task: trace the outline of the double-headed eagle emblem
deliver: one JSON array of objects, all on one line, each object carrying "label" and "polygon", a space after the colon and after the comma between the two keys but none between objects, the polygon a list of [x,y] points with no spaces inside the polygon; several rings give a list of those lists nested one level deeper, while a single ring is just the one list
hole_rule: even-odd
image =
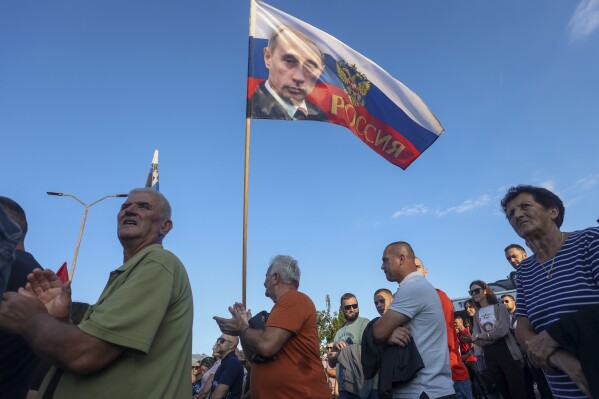
[{"label": "double-headed eagle emblem", "polygon": [[364,105],[364,98],[370,89],[371,85],[371,82],[367,80],[365,75],[358,71],[355,64],[351,65],[344,61],[337,61],[336,64],[337,70],[337,74],[350,98],[351,101],[354,106]]}]

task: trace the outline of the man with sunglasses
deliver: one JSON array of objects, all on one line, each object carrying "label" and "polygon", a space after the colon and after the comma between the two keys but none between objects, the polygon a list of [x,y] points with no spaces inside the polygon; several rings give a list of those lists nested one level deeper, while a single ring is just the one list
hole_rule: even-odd
[{"label": "man with sunglasses", "polygon": [[[201,385],[199,393],[194,396],[193,395],[193,399],[204,399],[208,397],[211,391],[212,386],[212,382],[214,378],[214,375],[220,366],[221,362],[221,356],[218,347],[217,343],[215,343],[212,348],[212,357],[216,360],[213,364],[203,375],[201,381]],[[221,339],[218,337],[217,342]]]},{"label": "man with sunglasses", "polygon": [[328,356],[331,352],[333,348],[334,343],[335,342],[331,341],[326,344],[325,348],[326,352],[322,357],[322,363],[326,373],[328,380],[330,390],[333,397],[338,397],[337,385],[336,376],[336,372],[335,367],[330,367]]},{"label": "man with sunglasses", "polygon": [[515,330],[517,324],[516,321],[515,313],[516,309],[516,303],[515,298],[511,295],[507,294],[502,296],[502,301],[505,306],[509,312],[510,314],[510,329]]},{"label": "man with sunglasses", "polygon": [[221,358],[221,363],[215,374],[212,382],[212,386],[210,398],[213,399],[237,399],[241,398],[243,382],[244,372],[243,366],[237,356],[235,352],[239,341],[237,337],[225,334],[223,334],[216,340],[216,352],[218,352]]},{"label": "man with sunglasses", "polygon": [[[358,397],[357,392],[349,392],[349,386],[345,384],[345,380],[351,381],[360,380],[358,374],[362,372],[359,356],[354,353],[361,344],[363,333],[369,323],[369,319],[359,317],[359,307],[357,299],[355,295],[351,293],[344,293],[341,298],[341,309],[346,320],[345,325],[338,330],[334,338],[333,350],[329,354],[329,364],[336,367],[337,380],[339,391],[339,398],[341,399]],[[351,358],[350,353],[354,354],[353,358],[357,357],[358,369],[352,373],[352,369],[346,368],[342,370],[338,363],[342,353],[346,356]],[[372,380],[366,380],[362,388],[353,386],[356,391],[364,392],[372,389]]]}]

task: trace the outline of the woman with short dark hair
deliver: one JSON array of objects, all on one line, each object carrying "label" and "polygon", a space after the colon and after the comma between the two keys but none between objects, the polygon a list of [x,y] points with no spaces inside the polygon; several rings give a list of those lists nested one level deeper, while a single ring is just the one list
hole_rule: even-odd
[{"label": "woman with short dark hair", "polygon": [[516,335],[520,343],[527,348],[528,358],[535,366],[553,370],[545,375],[555,397],[582,398],[589,396],[589,385],[587,379],[596,379],[596,373],[581,371],[580,355],[572,354],[562,347],[554,348],[546,344],[532,346],[540,350],[532,350],[527,344],[548,337],[545,331],[556,321],[578,311],[586,306],[599,304],[599,227],[592,227],[577,231],[569,232],[561,231],[565,210],[562,200],[554,193],[544,188],[525,185],[510,188],[501,202],[502,209],[515,232],[526,241],[527,246],[535,253],[523,260],[518,269],[517,304],[516,315],[518,321]]}]

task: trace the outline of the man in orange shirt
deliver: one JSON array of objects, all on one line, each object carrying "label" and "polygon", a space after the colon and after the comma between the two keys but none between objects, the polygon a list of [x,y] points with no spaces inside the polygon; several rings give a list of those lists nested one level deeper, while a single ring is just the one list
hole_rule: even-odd
[{"label": "man in orange shirt", "polygon": [[[452,302],[445,292],[436,288],[437,293],[441,302],[442,307],[446,324],[450,363],[453,381],[457,399],[472,399],[472,392],[469,373],[459,353],[459,345],[457,335],[454,326],[454,312]],[[415,258],[417,270],[426,278],[428,272],[419,258]]]},{"label": "man in orange shirt", "polygon": [[300,270],[295,259],[288,256],[278,255],[273,260],[267,271],[264,285],[266,289],[265,295],[275,302],[263,329],[251,328],[249,324],[250,315],[239,302],[228,308],[233,317],[229,319],[214,317],[222,332],[226,334],[239,336],[247,359],[253,359],[250,390],[252,399],[277,399],[300,398],[327,399],[331,398],[326,379],[320,359],[317,328],[317,315],[315,307],[309,297],[298,291],[300,276]]}]

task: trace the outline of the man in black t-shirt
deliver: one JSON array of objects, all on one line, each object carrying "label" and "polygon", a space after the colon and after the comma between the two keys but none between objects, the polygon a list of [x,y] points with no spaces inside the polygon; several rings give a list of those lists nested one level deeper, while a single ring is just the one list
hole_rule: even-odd
[{"label": "man in black t-shirt", "polygon": [[211,399],[220,399],[224,398],[231,399],[237,399],[241,398],[243,382],[244,372],[243,366],[234,352],[239,342],[238,337],[222,334],[220,338],[217,340],[216,347],[221,356],[221,364],[215,374],[212,384],[212,390]]},{"label": "man in black t-shirt", "polygon": [[[38,363],[38,359],[27,343],[21,336],[7,333],[0,331],[0,399],[22,399],[26,397],[32,375]],[[19,287],[24,287],[27,282],[27,275],[35,268],[42,268],[32,255],[25,251],[24,241],[28,229],[28,225],[25,213],[21,206],[9,198],[0,196],[0,205],[10,219],[22,229],[22,236],[15,253],[16,257],[12,265],[6,290],[16,292]]]}]

